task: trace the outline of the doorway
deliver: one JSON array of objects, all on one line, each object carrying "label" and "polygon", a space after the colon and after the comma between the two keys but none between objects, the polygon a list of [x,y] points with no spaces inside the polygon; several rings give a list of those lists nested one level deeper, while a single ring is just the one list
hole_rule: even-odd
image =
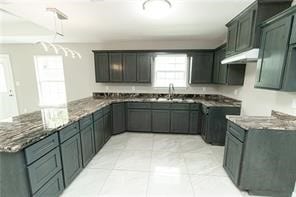
[{"label": "doorway", "polygon": [[3,120],[7,119],[14,116],[18,115],[18,110],[16,97],[15,93],[14,80],[10,63],[9,55],[1,55],[0,53],[0,121]]}]

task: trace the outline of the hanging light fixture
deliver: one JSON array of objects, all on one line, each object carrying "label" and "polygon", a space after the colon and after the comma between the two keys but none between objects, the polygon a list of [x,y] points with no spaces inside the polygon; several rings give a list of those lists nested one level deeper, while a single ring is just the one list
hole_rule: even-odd
[{"label": "hanging light fixture", "polygon": [[144,11],[148,13],[150,17],[159,18],[164,16],[167,15],[168,12],[172,6],[171,2],[168,0],[145,0],[143,3],[142,7]]},{"label": "hanging light fixture", "polygon": [[[57,24],[56,19],[60,20],[60,21],[69,19],[68,18],[67,15],[66,15],[62,12],[59,10],[55,8],[47,8],[47,11],[49,11],[53,13],[54,19],[54,25],[55,31],[54,36],[53,43],[41,41],[37,42],[37,44],[40,44],[46,53],[47,52],[48,52],[51,47],[55,53],[55,54],[59,54],[60,51],[62,51],[65,57],[66,56],[67,58],[68,54],[69,52],[74,60],[76,56],[77,57],[80,59],[81,59],[81,54],[76,51],[72,50],[68,48],[63,47],[63,46],[58,44],[54,44],[55,41],[57,36],[64,36],[63,32],[58,32],[57,29]],[[63,31],[63,27],[61,22],[61,28]]]}]

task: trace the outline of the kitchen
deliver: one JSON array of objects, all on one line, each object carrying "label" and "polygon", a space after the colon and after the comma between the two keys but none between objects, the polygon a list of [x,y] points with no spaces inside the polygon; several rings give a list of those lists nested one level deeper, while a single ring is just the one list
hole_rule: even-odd
[{"label": "kitchen", "polygon": [[20,2],[8,0],[0,3],[1,22],[0,71],[1,108],[0,115],[0,196],[179,196],[293,196],[296,178],[295,155],[296,130],[295,63],[296,8],[291,0],[252,0],[236,1],[232,0],[194,1],[187,0],[107,1],[47,1],[43,2],[29,1]]}]

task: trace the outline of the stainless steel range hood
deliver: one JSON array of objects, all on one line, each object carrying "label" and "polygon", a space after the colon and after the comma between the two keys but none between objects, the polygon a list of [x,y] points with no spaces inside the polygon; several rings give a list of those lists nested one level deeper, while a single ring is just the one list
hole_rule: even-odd
[{"label": "stainless steel range hood", "polygon": [[248,62],[256,62],[258,58],[259,53],[259,49],[255,48],[245,52],[239,53],[241,54],[234,55],[230,57],[228,57],[221,61],[222,64],[240,64],[244,63],[244,64]]}]

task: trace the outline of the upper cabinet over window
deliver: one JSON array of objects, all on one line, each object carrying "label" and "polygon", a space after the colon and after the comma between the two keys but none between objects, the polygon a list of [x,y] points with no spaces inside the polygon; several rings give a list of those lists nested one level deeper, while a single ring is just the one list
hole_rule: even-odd
[{"label": "upper cabinet over window", "polygon": [[260,49],[258,62],[257,63],[257,74],[256,83],[255,87],[259,88],[272,89],[286,91],[296,91],[296,85],[295,81],[296,71],[296,47],[295,43],[296,21],[296,6],[293,7],[274,17],[262,24],[262,32]]},{"label": "upper cabinet over window", "polygon": [[257,0],[248,7],[226,25],[228,28],[226,55],[227,57],[259,47],[260,37],[260,24],[265,20],[290,7],[292,0]]}]

